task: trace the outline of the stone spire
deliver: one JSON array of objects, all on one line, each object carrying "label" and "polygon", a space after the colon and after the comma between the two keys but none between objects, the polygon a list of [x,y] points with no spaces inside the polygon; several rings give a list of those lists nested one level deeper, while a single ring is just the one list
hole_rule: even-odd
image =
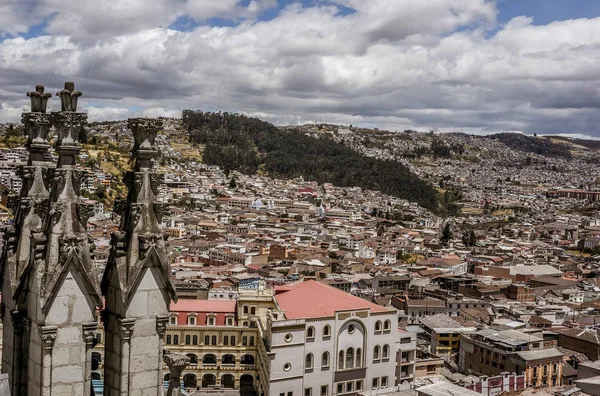
[{"label": "stone spire", "polygon": [[[62,104],[62,111],[52,114],[53,125],[57,131],[56,148],[58,155],[58,166],[49,173],[51,183],[50,204],[45,219],[43,231],[33,234],[36,244],[27,285],[27,309],[31,324],[29,351],[28,396],[34,396],[50,394],[73,395],[89,395],[91,388],[91,351],[96,329],[96,312],[101,303],[99,280],[91,254],[94,245],[86,231],[87,221],[94,209],[80,199],[80,187],[83,173],[76,165],[76,158],[81,149],[78,142],[79,134],[86,126],[87,114],[76,112],[76,99],[82,93],[73,91],[74,85],[68,82],[60,93]],[[67,100],[65,91],[71,93],[71,99]]]},{"label": "stone spire", "polygon": [[119,232],[112,235],[111,251],[102,282],[102,292],[105,297],[104,323],[105,327],[105,372],[104,381],[106,392],[112,396],[149,395],[163,395],[163,376],[162,372],[163,358],[163,336],[167,325],[170,302],[177,299],[172,282],[166,246],[159,224],[165,209],[164,204],[158,203],[156,197],[160,178],[151,171],[151,161],[159,155],[155,145],[156,134],[162,126],[161,120],[136,118],[128,120],[128,128],[133,132],[134,142],[132,152],[135,163],[133,171],[126,174],[125,182],[129,190],[123,213]]},{"label": "stone spire", "polygon": [[31,319],[28,315],[28,306],[36,303],[29,298],[29,287],[36,260],[41,258],[38,235],[42,232],[49,203],[49,188],[48,179],[52,164],[47,160],[49,147],[47,139],[52,121],[51,114],[46,114],[46,105],[51,94],[44,92],[44,86],[38,85],[35,90],[26,94],[31,100],[31,112],[22,113],[22,119],[28,138],[26,148],[29,154],[27,165],[20,167],[20,176],[24,180],[20,196],[11,196],[11,209],[14,214],[14,224],[5,231],[6,243],[0,259],[0,274],[2,286],[3,347],[2,362],[2,370],[9,375],[10,388],[13,395],[27,395],[27,369]]}]

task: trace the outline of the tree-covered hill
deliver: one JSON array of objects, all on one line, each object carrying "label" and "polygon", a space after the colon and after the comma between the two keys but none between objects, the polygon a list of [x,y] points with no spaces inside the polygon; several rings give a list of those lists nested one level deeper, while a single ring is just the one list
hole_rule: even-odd
[{"label": "tree-covered hill", "polygon": [[250,175],[261,169],[274,176],[287,178],[302,177],[322,183],[329,182],[340,187],[357,186],[413,201],[435,212],[440,211],[439,196],[435,189],[410,171],[407,167],[395,161],[383,160],[365,156],[349,148],[326,137],[314,138],[297,131],[280,129],[267,122],[237,114],[219,113],[185,110],[183,114],[183,124],[188,129],[191,142],[205,144],[204,163],[220,166],[226,170],[236,170]]},{"label": "tree-covered hill", "polygon": [[507,132],[490,135],[490,138],[499,140],[511,149],[519,151],[533,153],[549,157],[556,157],[571,158],[571,153],[568,146],[566,144],[556,143],[545,137],[534,137],[516,133],[507,133]]}]

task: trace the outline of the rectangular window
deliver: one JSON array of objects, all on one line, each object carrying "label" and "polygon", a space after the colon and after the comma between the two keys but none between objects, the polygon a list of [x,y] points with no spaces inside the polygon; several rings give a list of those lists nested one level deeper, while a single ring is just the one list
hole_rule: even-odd
[{"label": "rectangular window", "polygon": [[287,396],[293,396],[293,392],[287,392]]},{"label": "rectangular window", "polygon": [[405,338],[402,338],[401,340],[401,344],[411,343],[409,342],[411,342],[411,338],[409,337]]},{"label": "rectangular window", "polygon": [[228,345],[229,337],[225,335],[223,338],[223,343],[224,345]]},{"label": "rectangular window", "polygon": [[346,385],[346,392],[349,393],[353,392],[354,383],[352,382],[347,382]]},{"label": "rectangular window", "polygon": [[320,396],[328,396],[328,386],[326,385],[322,385],[321,388],[321,392]]},{"label": "rectangular window", "polygon": [[344,393],[344,385],[343,383],[339,383],[338,385],[337,383],[337,393],[340,394]]},{"label": "rectangular window", "polygon": [[357,380],[356,383],[356,391],[362,391],[363,389],[363,381],[361,380]]},{"label": "rectangular window", "polygon": [[204,338],[204,343],[205,345],[209,345],[210,343],[210,336],[206,335]]},{"label": "rectangular window", "polygon": [[213,335],[212,338],[212,345],[217,345],[217,336]]},{"label": "rectangular window", "polygon": [[379,378],[377,377],[372,379],[372,389],[377,389],[379,386]]},{"label": "rectangular window", "polygon": [[305,388],[304,393],[305,396],[312,396],[312,388]]},{"label": "rectangular window", "polygon": [[173,339],[173,343],[176,345],[179,345],[179,339],[178,335],[174,335]]},{"label": "rectangular window", "polygon": [[234,346],[236,345],[236,338],[235,336],[231,336],[231,345]]},{"label": "rectangular window", "polygon": [[199,336],[195,335],[192,337],[192,341],[193,345],[197,345],[198,343],[198,337]]},{"label": "rectangular window", "polygon": [[388,378],[389,377],[385,376],[381,378],[381,386],[384,388],[388,386]]},{"label": "rectangular window", "polygon": [[167,335],[166,338],[166,344],[170,345],[171,343],[171,337],[172,339],[171,335]]},{"label": "rectangular window", "polygon": [[101,343],[102,337],[101,339],[101,334],[99,333],[96,334],[96,339],[97,343]]},{"label": "rectangular window", "polygon": [[191,343],[191,337],[190,335],[186,335],[185,338],[185,343],[186,345],[190,345]]}]

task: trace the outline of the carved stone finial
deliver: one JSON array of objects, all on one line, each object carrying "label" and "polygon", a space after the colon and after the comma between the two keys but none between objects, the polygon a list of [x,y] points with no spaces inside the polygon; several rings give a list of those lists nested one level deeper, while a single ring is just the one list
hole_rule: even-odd
[{"label": "carved stone finial", "polygon": [[128,121],[128,128],[133,132],[134,142],[134,152],[140,150],[155,150],[155,140],[159,129],[162,129],[162,121],[158,119],[140,118],[130,118]]},{"label": "carved stone finial", "polygon": [[77,108],[78,97],[82,95],[82,91],[74,91],[75,87],[73,82],[65,82],[65,88],[57,93],[61,100],[61,111],[67,111],[76,112]]},{"label": "carved stone finial", "polygon": [[181,375],[183,371],[190,363],[190,358],[185,355],[174,353],[164,350],[163,355],[163,360],[169,369],[170,373],[169,387],[167,392],[167,396],[180,396],[181,394],[180,383],[181,379]]},{"label": "carved stone finial", "polygon": [[31,101],[31,112],[35,112],[46,113],[46,110],[48,99],[53,95],[49,93],[44,93],[44,85],[37,85],[35,91],[29,92],[27,94]]}]

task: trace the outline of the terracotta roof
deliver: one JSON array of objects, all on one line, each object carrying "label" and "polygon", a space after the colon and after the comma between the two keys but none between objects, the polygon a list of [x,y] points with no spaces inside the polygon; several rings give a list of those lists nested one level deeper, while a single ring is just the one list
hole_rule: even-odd
[{"label": "terracotta roof", "polygon": [[235,313],[236,307],[236,300],[207,300],[185,299],[180,299],[175,303],[171,303],[170,307],[170,311],[175,312],[199,312],[216,313],[220,312],[227,313]]},{"label": "terracotta roof", "polygon": [[[226,321],[226,314],[235,314],[236,306],[236,300],[189,300],[181,299],[176,303],[172,303],[170,307],[171,312],[177,312],[178,320],[178,325],[186,325],[188,314],[192,313],[196,314],[196,326],[204,326],[208,325],[208,314],[215,314],[215,326],[224,326]],[[237,322],[234,318],[234,324]]]},{"label": "terracotta roof", "polygon": [[326,317],[334,316],[336,312],[340,311],[358,309],[370,309],[371,312],[393,312],[393,311],[357,297],[333,287],[314,281],[307,281],[302,283],[292,290],[276,295],[276,299],[280,307],[285,311],[285,315],[287,319],[296,319]]}]

